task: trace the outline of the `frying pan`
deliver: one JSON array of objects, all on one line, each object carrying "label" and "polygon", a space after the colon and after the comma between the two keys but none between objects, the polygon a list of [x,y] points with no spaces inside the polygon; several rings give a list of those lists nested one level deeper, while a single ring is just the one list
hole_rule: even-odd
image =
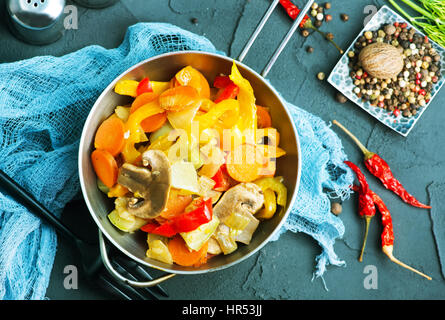
[{"label": "frying pan", "polygon": [[[113,208],[113,202],[97,188],[96,177],[90,159],[95,133],[100,124],[113,113],[116,106],[128,104],[130,98],[114,93],[114,87],[117,82],[124,79],[140,79],[147,76],[158,81],[168,81],[181,69],[186,66],[191,66],[199,70],[211,82],[219,73],[229,74],[234,59],[218,54],[195,51],[185,51],[166,53],[143,61],[132,67],[112,81],[95,102],[84,125],[79,148],[79,174],[82,193],[92,217],[99,228],[99,236],[102,259],[109,272],[118,279],[137,287],[153,286],[177,274],[188,275],[218,271],[232,266],[251,256],[263,247],[281,227],[289,214],[297,195],[301,170],[301,155],[299,139],[295,126],[282,98],[278,93],[264,78],[295,31],[313,2],[310,0],[303,9],[264,70],[261,76],[242,62],[256,38],[279,1],[274,0],[267,11],[239,57],[235,62],[243,77],[247,79],[253,88],[257,104],[269,107],[274,127],[280,132],[280,147],[286,151],[286,156],[277,159],[277,175],[283,176],[288,192],[288,203],[283,214],[276,214],[273,218],[260,223],[249,245],[240,245],[236,251],[228,255],[218,255],[199,267],[188,267],[168,264],[146,257],[147,244],[144,232],[126,233],[119,230],[111,224],[107,216]],[[131,259],[143,265],[165,271],[168,275],[146,282],[138,282],[127,279],[114,270],[107,255],[105,239]]]}]

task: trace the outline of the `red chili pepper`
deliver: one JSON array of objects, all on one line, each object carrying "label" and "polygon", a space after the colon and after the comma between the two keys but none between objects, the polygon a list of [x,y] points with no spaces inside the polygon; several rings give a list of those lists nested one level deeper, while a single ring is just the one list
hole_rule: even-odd
[{"label": "red chili pepper", "polygon": [[[326,39],[334,45],[341,54],[343,54],[343,50],[331,39],[323,32],[321,31],[313,25],[311,20],[308,15],[305,15],[305,16],[302,20],[299,26],[302,29],[310,29],[314,30],[319,33]],[[282,6],[286,11],[288,15],[291,19],[295,20],[299,14],[301,10],[289,0],[280,0],[280,3]]]},{"label": "red chili pepper", "polygon": [[364,175],[358,167],[353,163],[349,161],[344,161],[355,173],[359,182],[360,186],[359,188],[355,188],[354,190],[358,191],[358,195],[359,199],[358,208],[360,216],[365,219],[366,223],[366,227],[365,232],[363,243],[360,255],[358,260],[361,262],[363,260],[363,256],[365,248],[370,224],[371,220],[375,215],[376,209],[373,200],[369,191],[370,190],[368,184]]},{"label": "red chili pepper", "polygon": [[430,280],[432,278],[415,269],[409,266],[395,258],[393,254],[394,242],[394,235],[391,214],[387,207],[381,198],[375,193],[372,190],[368,190],[371,196],[381,215],[381,219],[383,227],[383,231],[381,235],[382,245],[382,250],[388,257],[391,261],[420,275]]},{"label": "red chili pepper", "polygon": [[222,164],[224,165],[221,165],[217,172],[211,179],[215,181],[215,185],[214,185],[213,189],[217,191],[225,191],[229,189],[231,184],[231,179],[227,171],[227,169],[226,164]]},{"label": "red chili pepper", "polygon": [[423,204],[419,201],[413,196],[407,192],[400,182],[394,177],[388,164],[378,155],[366,149],[362,143],[348,130],[342,125],[338,121],[334,120],[333,123],[340,127],[358,146],[364,154],[364,161],[367,168],[374,176],[380,179],[380,180],[387,189],[392,191],[399,196],[402,200],[411,205],[416,207],[429,209],[432,207]]},{"label": "red chili pepper", "polygon": [[138,96],[144,93],[148,92],[152,92],[153,90],[150,81],[151,80],[147,77],[146,77],[142,79],[137,87],[136,92],[136,93]]},{"label": "red chili pepper", "polygon": [[[290,18],[291,18],[294,20],[296,19],[299,14],[301,10],[289,0],[280,0],[280,3],[286,11]],[[304,26],[309,17],[310,16],[306,15],[305,16],[301,22],[300,24],[300,28],[304,28]]]},{"label": "red chili pepper", "polygon": [[200,202],[197,208],[189,212],[186,212],[161,224],[155,223],[149,223],[140,228],[141,230],[146,232],[160,235],[168,237],[172,237],[178,233],[187,232],[193,231],[203,224],[209,222],[212,218],[212,198]]}]

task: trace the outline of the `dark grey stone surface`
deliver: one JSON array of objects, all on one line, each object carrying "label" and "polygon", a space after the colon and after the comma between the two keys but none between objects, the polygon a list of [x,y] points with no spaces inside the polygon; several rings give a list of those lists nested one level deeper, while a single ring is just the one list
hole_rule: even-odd
[{"label": "dark grey stone surface", "polygon": [[[395,174],[412,194],[424,202],[433,204],[433,211],[411,208],[382,187],[377,180],[369,178],[370,185],[385,201],[392,213],[396,238],[394,253],[398,258],[433,277],[433,281],[428,281],[390,262],[380,250],[380,226],[378,215],[371,226],[364,262],[359,263],[357,259],[365,223],[356,214],[356,196],[344,203],[341,216],[346,228],[344,238],[336,242],[335,249],[340,258],[346,261],[346,267],[329,267],[324,277],[328,292],[320,279],[311,280],[315,264],[314,257],[320,253],[319,245],[311,238],[303,234],[286,233],[278,241],[267,244],[261,251],[249,259],[228,269],[208,274],[191,276],[178,276],[162,284],[172,299],[418,299],[445,299],[445,287],[443,264],[438,257],[441,250],[444,258],[444,209],[440,206],[445,193],[445,144],[444,115],[445,93],[443,88],[406,139],[387,128],[350,102],[341,105],[335,101],[335,90],[326,81],[321,82],[315,78],[320,70],[328,74],[339,58],[338,52],[318,35],[314,34],[307,38],[295,34],[269,75],[270,80],[286,99],[328,121],[335,118],[351,129],[372,150],[382,155],[392,167]],[[77,30],[67,30],[63,38],[54,44],[38,47],[25,44],[15,39],[9,32],[4,22],[0,26],[0,62],[10,62],[46,54],[59,56],[92,44],[113,48],[121,42],[128,26],[140,21],[168,22],[209,38],[218,49],[236,58],[270,2],[266,0],[235,0],[215,1],[193,0],[122,0],[115,5],[106,9],[94,10],[78,7],[79,17]],[[333,0],[330,12],[334,20],[322,26],[323,30],[333,32],[340,46],[346,48],[362,28],[365,17],[364,7],[368,5],[380,6],[388,2],[383,0],[371,1]],[[78,290],[67,290],[63,288],[64,266],[78,263],[70,244],[60,240],[47,296],[52,299],[107,299],[111,297],[81,277]],[[281,10],[277,9],[244,62],[259,72],[263,68],[292,23]],[[76,228],[84,229],[85,221],[90,221],[87,212],[72,212],[63,218]],[[364,285],[367,265],[375,266],[378,273],[378,289],[367,289]],[[353,162],[360,163],[362,159],[360,152],[345,135],[341,134],[345,150]],[[348,13],[351,19],[346,23],[338,18],[341,13]],[[315,48],[311,55],[304,50],[309,45]],[[191,18],[197,18],[197,24],[191,22]]]}]

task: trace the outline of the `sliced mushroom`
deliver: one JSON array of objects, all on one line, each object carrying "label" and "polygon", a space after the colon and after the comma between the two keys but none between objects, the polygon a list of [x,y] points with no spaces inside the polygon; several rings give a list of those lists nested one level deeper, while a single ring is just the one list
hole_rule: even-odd
[{"label": "sliced mushroom", "polygon": [[[260,187],[253,183],[240,183],[225,192],[213,209],[213,214],[217,216],[221,222],[215,233],[215,238],[220,246],[224,254],[228,254],[236,250],[237,247],[236,240],[247,244],[249,243],[254,232],[258,226],[259,222],[253,215],[262,208],[264,201],[263,193]],[[247,223],[237,236],[233,237],[231,234],[231,227],[230,227],[224,223],[235,225],[234,221],[232,221],[234,216],[242,217],[247,219]],[[241,218],[239,222],[243,222]]]},{"label": "sliced mushroom", "polygon": [[259,186],[253,183],[240,183],[225,192],[212,211],[223,223],[233,212],[242,213],[255,214],[263,206],[264,198],[262,191]]},{"label": "sliced mushroom", "polygon": [[171,171],[168,159],[162,151],[156,150],[148,150],[142,154],[142,162],[145,167],[140,167],[126,163],[122,165],[119,172],[118,179],[118,183],[129,189],[135,195],[128,202],[127,208],[129,213],[141,218],[148,219],[157,217],[165,208],[170,190],[171,180]]}]

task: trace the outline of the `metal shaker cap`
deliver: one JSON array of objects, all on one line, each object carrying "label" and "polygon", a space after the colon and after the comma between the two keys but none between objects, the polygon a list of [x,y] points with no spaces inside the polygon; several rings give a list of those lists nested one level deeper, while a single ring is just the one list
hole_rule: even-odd
[{"label": "metal shaker cap", "polygon": [[7,0],[6,3],[10,26],[14,34],[20,39],[33,44],[47,44],[55,41],[61,37],[63,33],[63,14],[66,1],[64,0]]}]

